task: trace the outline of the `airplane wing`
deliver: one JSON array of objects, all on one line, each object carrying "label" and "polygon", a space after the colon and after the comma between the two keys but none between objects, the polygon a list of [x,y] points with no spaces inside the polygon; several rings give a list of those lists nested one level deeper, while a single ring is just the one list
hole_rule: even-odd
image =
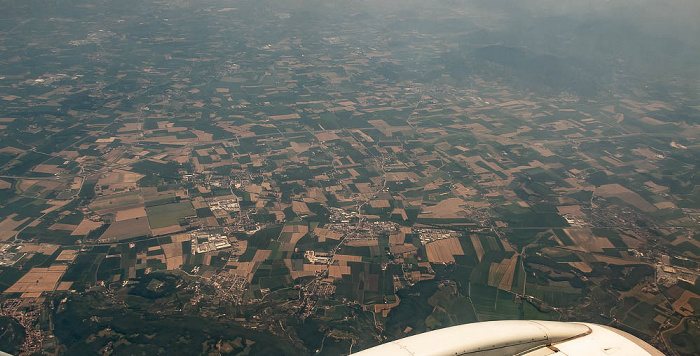
[{"label": "airplane wing", "polygon": [[471,355],[486,356],[505,355],[536,356],[655,356],[663,354],[652,346],[629,334],[613,328],[597,324],[526,320],[509,320],[472,323],[432,331],[387,343],[353,354],[355,356],[441,356]]}]

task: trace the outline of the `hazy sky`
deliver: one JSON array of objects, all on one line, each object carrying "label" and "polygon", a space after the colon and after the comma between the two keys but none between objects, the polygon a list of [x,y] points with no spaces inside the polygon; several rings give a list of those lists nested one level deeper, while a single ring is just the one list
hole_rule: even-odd
[{"label": "hazy sky", "polygon": [[635,24],[642,28],[659,34],[672,35],[687,42],[700,44],[698,37],[700,33],[700,1],[696,0],[516,0],[474,0],[481,6],[485,6],[494,10],[502,10],[512,16],[551,16],[564,15],[578,18],[589,17],[600,17],[616,19]]}]

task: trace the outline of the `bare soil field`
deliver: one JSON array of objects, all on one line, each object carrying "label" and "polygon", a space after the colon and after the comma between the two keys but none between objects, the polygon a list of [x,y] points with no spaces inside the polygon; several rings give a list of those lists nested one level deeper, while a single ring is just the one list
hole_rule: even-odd
[{"label": "bare soil field", "polygon": [[301,117],[296,113],[292,114],[280,115],[268,116],[273,120],[285,120],[298,119]]},{"label": "bare soil field", "polygon": [[693,315],[695,311],[692,306],[693,304],[697,305],[700,300],[700,296],[690,291],[685,290],[679,299],[676,300],[672,305],[673,309],[679,313],[684,316],[688,316]]},{"label": "bare soil field", "polygon": [[477,235],[472,234],[471,236],[470,234],[470,239],[474,248],[475,249],[478,260],[481,261],[482,257],[483,256],[485,252],[482,245],[480,240]]},{"label": "bare soil field", "polygon": [[6,181],[0,179],[0,190],[3,189],[10,189],[12,186],[12,184]]},{"label": "bare soil field", "polygon": [[109,213],[113,213],[120,210],[138,207],[143,205],[143,199],[139,191],[133,191],[129,192],[116,194],[99,198],[90,204],[90,208],[99,214],[102,215]]},{"label": "bare soil field", "polygon": [[349,262],[362,262],[362,258],[361,256],[349,255],[337,254],[334,256],[334,260],[339,262],[342,265],[346,265],[348,261]]},{"label": "bare soil field", "polygon": [[595,190],[595,194],[604,197],[616,197],[641,210],[645,212],[652,212],[657,210],[657,208],[636,193],[618,184],[607,184],[599,187]]},{"label": "bare soil field", "polygon": [[98,185],[107,185],[111,188],[117,188],[136,187],[136,182],[145,176],[138,173],[122,170],[115,170],[105,174],[105,175],[98,180]]},{"label": "bare soil field", "polygon": [[351,273],[351,269],[349,266],[345,266],[331,265],[333,266],[329,266],[329,277],[333,278],[338,279],[342,278],[342,275],[350,275]]},{"label": "bare soil field", "polygon": [[392,233],[389,237],[389,244],[392,245],[399,245],[404,243],[405,239],[405,233],[401,232],[393,234]]},{"label": "bare soil field", "polygon": [[569,205],[567,206],[558,206],[557,209],[559,213],[563,215],[568,214],[579,216],[584,215],[581,210],[580,206],[578,205]]},{"label": "bare soil field", "polygon": [[606,238],[603,238],[595,236],[590,229],[563,229],[564,232],[574,241],[574,245],[582,248],[590,252],[603,252],[603,248],[612,248],[616,247]]},{"label": "bare soil field", "polygon": [[292,264],[291,259],[285,259],[283,260],[286,266],[290,271],[290,276],[294,279],[313,275],[313,272],[304,270],[302,264],[301,269],[302,270],[295,270],[293,265]]},{"label": "bare soil field", "polygon": [[104,222],[95,222],[85,218],[71,234],[73,236],[82,235],[86,235],[91,231],[96,229],[102,226]]},{"label": "bare soil field", "polygon": [[388,172],[387,174],[386,172],[386,177],[387,181],[401,181],[408,180],[415,181],[419,178],[417,174],[413,172]]},{"label": "bare soil field", "polygon": [[431,263],[447,263],[454,262],[454,255],[464,255],[461,245],[458,238],[452,237],[453,238],[443,239],[429,243],[425,246],[428,259]]},{"label": "bare soil field", "polygon": [[56,259],[56,261],[72,262],[76,257],[78,253],[78,250],[63,250]]},{"label": "bare soil field", "polygon": [[653,126],[661,125],[665,125],[666,123],[662,121],[654,119],[650,117],[643,117],[639,119],[639,120],[650,125],[655,125]]},{"label": "bare soil field", "polygon": [[118,132],[122,132],[137,131],[141,129],[141,127],[140,123],[136,122],[138,123],[124,123],[123,126],[118,129]]},{"label": "bare soil field", "polygon": [[59,249],[60,245],[50,244],[27,244],[22,247],[21,251],[28,253],[38,253],[46,255],[52,255]]},{"label": "bare soil field", "polygon": [[512,287],[513,282],[517,265],[518,255],[514,255],[511,259],[503,261],[508,261],[506,270],[504,275],[498,287],[503,290],[510,291]]},{"label": "bare soil field", "polygon": [[569,265],[584,273],[588,273],[592,272],[592,268],[588,263],[584,262],[568,262]]},{"label": "bare soil field", "polygon": [[37,180],[33,180],[25,179],[26,180],[21,180],[18,185],[19,190],[21,191],[25,191],[38,182]]},{"label": "bare soil field", "polygon": [[14,236],[17,232],[13,230],[28,220],[30,218],[27,218],[17,221],[13,219],[18,215],[13,213],[4,220],[0,222],[0,241],[5,241]]},{"label": "bare soil field", "polygon": [[288,225],[290,224],[284,226],[282,231],[282,235],[289,235],[289,240],[284,242],[288,243],[288,249],[283,249],[286,251],[292,251],[299,240],[308,233],[308,225]]},{"label": "bare soil field", "polygon": [[175,198],[177,194],[177,190],[171,190],[159,191],[154,187],[144,187],[140,190],[145,201],[152,201]]},{"label": "bare soil field", "polygon": [[370,206],[373,208],[390,208],[391,206],[389,201],[385,199],[381,199],[379,200],[373,200],[370,202]]},{"label": "bare soil field", "polygon": [[206,141],[204,142],[212,141],[213,139],[213,134],[205,132],[201,130],[192,130],[192,133],[194,133],[199,141]]},{"label": "bare soil field", "polygon": [[65,281],[66,282],[60,282],[56,290],[61,291],[69,291],[72,286],[73,282],[69,282]]},{"label": "bare soil field", "polygon": [[246,278],[249,282],[252,280],[253,276],[253,272],[255,265],[255,263],[251,262],[235,262],[234,265],[236,268],[230,270],[232,274],[238,275]]},{"label": "bare soil field", "polygon": [[266,260],[270,257],[272,251],[270,250],[257,250],[251,262],[255,263],[256,262],[262,262]]},{"label": "bare soil field", "polygon": [[371,183],[356,183],[354,184],[358,191],[363,194],[369,195],[373,194],[376,190],[372,185]]},{"label": "bare soil field", "polygon": [[303,270],[307,272],[311,272],[315,273],[324,271],[327,267],[326,265],[307,264],[303,264]]},{"label": "bare soil field", "polygon": [[346,240],[346,245],[348,246],[357,247],[361,247],[370,246],[368,247],[374,246],[378,246],[378,240],[376,239],[355,239],[351,240]]},{"label": "bare soil field", "polygon": [[167,270],[173,270],[177,269],[183,265],[185,261],[185,256],[181,255],[176,255],[174,256],[166,257],[166,266]]},{"label": "bare soil field", "polygon": [[298,201],[293,201],[292,204],[292,208],[294,212],[295,213],[299,215],[308,215],[312,213],[309,209],[305,202]]},{"label": "bare soil field", "polygon": [[165,235],[175,233],[182,231],[182,227],[179,225],[173,225],[169,226],[160,228],[152,229],[152,234],[155,236]]},{"label": "bare soil field", "polygon": [[424,211],[419,216],[419,218],[440,218],[444,219],[457,218],[462,218],[466,215],[462,206],[467,205],[465,201],[459,198],[450,198],[444,200],[433,206],[424,206]]},{"label": "bare soil field", "polygon": [[654,204],[656,208],[661,209],[676,209],[677,207],[674,203],[666,201],[667,202],[661,202]]},{"label": "bare soil field", "polygon": [[59,223],[57,223],[52,225],[48,228],[51,230],[61,230],[73,232],[78,226],[78,225],[65,224]]},{"label": "bare soil field", "polygon": [[[392,137],[394,132],[399,132],[411,130],[409,126],[392,126],[383,120],[368,120],[367,122],[383,133],[386,137]],[[375,108],[371,109],[367,109],[363,111],[370,113],[378,111],[383,111],[384,108]]]},{"label": "bare soil field", "polygon": [[499,282],[501,277],[498,273],[499,268],[500,264],[495,262],[491,262],[489,266],[489,270],[488,277],[487,285],[492,286],[496,286],[498,282]]},{"label": "bare soil field", "polygon": [[67,268],[67,265],[58,265],[47,268],[33,268],[3,293],[23,293],[22,297],[34,297],[43,292],[54,291],[56,288],[60,279]]},{"label": "bare soil field", "polygon": [[327,132],[319,132],[314,134],[314,135],[318,140],[322,142],[326,141],[337,140],[341,138],[336,134],[334,132],[330,132],[326,131]]},{"label": "bare soil field", "polygon": [[413,254],[417,252],[417,247],[412,244],[397,244],[399,245],[394,245],[390,247],[390,252],[395,255]]},{"label": "bare soil field", "polygon": [[343,235],[342,233],[336,232],[323,228],[316,228],[313,232],[317,235],[319,243],[320,242],[325,242],[326,239],[330,239],[337,240],[341,239]]},{"label": "bare soil field", "polygon": [[595,254],[594,256],[597,261],[602,262],[613,265],[633,265],[638,264],[640,263],[639,259],[635,258],[623,258],[613,257],[602,255]]},{"label": "bare soil field", "polygon": [[35,166],[32,170],[33,172],[50,174],[54,174],[58,173],[62,171],[57,165],[51,165],[42,164]]},{"label": "bare soil field", "polygon": [[139,207],[117,211],[115,220],[120,221],[137,218],[144,217],[148,214],[146,214],[145,206],[141,206]]},{"label": "bare soil field", "polygon": [[309,187],[308,189],[307,187],[309,203],[310,202],[319,202],[324,203],[328,200],[327,199],[322,189],[317,187]]}]

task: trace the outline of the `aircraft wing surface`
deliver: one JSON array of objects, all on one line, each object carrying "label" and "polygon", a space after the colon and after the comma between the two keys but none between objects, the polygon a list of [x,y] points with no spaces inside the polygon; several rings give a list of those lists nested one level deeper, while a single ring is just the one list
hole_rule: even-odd
[{"label": "aircraft wing surface", "polygon": [[526,320],[509,320],[472,323],[432,331],[387,343],[353,354],[357,356],[446,356],[467,355],[490,356],[512,355],[529,356],[648,356],[664,355],[662,353],[643,341],[625,332],[609,327],[595,324]]}]

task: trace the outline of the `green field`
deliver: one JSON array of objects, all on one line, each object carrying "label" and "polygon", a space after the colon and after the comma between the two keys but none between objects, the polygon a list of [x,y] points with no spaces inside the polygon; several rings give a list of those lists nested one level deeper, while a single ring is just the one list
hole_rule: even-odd
[{"label": "green field", "polygon": [[192,216],[196,214],[190,201],[183,201],[182,202],[162,205],[151,207],[146,209],[150,226],[153,229],[155,229],[178,224],[180,219],[188,216]]},{"label": "green field", "polygon": [[497,288],[475,284],[471,284],[470,297],[476,311],[477,315],[479,321],[510,319],[519,319],[520,313],[519,304],[515,304],[513,294],[502,290],[497,290]]}]

